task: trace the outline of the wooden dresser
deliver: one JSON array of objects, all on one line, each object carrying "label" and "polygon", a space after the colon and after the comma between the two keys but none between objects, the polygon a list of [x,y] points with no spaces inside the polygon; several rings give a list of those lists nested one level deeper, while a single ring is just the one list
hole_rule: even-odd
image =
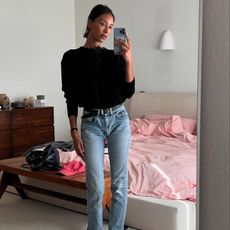
[{"label": "wooden dresser", "polygon": [[0,159],[2,159],[19,156],[32,146],[42,144],[54,140],[54,122],[53,107],[41,107],[37,108],[20,109],[4,110],[0,110]]}]

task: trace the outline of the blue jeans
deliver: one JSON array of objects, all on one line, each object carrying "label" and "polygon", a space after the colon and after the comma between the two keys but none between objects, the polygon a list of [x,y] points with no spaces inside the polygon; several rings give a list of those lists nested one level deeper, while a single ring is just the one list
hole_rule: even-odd
[{"label": "blue jeans", "polygon": [[108,143],[108,149],[110,162],[111,178],[111,182],[112,202],[109,219],[109,230],[120,230],[124,229],[124,223],[127,205],[128,183],[128,174],[127,170],[128,160],[128,154],[130,142],[130,128],[128,115],[123,105],[122,106],[106,115],[98,115],[88,118],[82,119],[81,129],[81,133],[83,141],[85,154],[86,171],[87,179],[87,198],[88,220],[88,226],[89,230],[103,230],[103,214],[102,203],[104,191],[104,140],[107,139]]}]

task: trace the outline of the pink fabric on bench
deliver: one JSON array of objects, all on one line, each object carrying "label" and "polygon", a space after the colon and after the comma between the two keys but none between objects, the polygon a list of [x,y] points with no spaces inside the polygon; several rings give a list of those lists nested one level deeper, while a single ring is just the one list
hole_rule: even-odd
[{"label": "pink fabric on bench", "polygon": [[75,174],[85,172],[85,166],[81,161],[73,160],[69,162],[64,164],[60,170],[58,172],[66,176],[71,176]]}]

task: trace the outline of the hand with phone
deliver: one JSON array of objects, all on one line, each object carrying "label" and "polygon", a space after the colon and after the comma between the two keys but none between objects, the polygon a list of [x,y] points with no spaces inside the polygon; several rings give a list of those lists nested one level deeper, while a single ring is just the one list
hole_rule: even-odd
[{"label": "hand with phone", "polygon": [[134,79],[133,69],[132,58],[132,48],[130,40],[126,32],[125,28],[114,28],[114,54],[117,55],[122,55],[125,61],[126,65],[126,79],[129,83],[130,82]]},{"label": "hand with phone", "polygon": [[123,55],[124,59],[128,62],[131,61],[132,56],[131,51],[131,44],[130,40],[127,35],[125,28],[114,28],[114,54],[117,55]]}]

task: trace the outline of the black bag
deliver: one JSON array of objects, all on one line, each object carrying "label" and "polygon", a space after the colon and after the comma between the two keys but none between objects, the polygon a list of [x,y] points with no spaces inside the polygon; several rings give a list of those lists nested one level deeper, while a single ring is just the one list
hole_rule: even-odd
[{"label": "black bag", "polygon": [[58,170],[60,167],[60,161],[59,154],[56,148],[51,145],[49,145],[43,150],[34,150],[30,152],[27,153],[25,157],[27,162],[31,169],[35,171],[40,170]]}]

